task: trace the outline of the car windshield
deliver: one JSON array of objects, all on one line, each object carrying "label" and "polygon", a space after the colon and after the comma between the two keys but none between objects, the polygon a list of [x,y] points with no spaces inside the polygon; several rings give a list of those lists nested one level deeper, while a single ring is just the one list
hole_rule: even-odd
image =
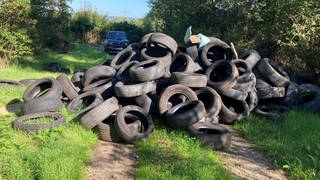
[{"label": "car windshield", "polygon": [[122,39],[120,40],[125,39],[126,39],[126,37],[125,32],[119,31],[111,31],[113,32],[109,32],[108,35],[108,39]]}]

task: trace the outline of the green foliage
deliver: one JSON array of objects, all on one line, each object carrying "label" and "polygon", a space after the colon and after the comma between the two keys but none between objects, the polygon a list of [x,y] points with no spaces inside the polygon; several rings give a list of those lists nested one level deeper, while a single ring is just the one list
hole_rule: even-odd
[{"label": "green foliage", "polygon": [[0,2],[0,60],[0,68],[7,66],[10,62],[16,60],[24,55],[30,54],[32,50],[31,44],[31,40],[28,35],[28,31],[29,26],[32,22],[28,17],[30,9],[28,6],[26,1],[18,0],[8,1],[10,0],[5,0]]},{"label": "green foliage", "polygon": [[109,21],[107,17],[105,16],[100,15],[97,11],[93,9],[89,6],[87,6],[72,15],[72,22],[71,29],[75,36],[75,39],[82,42],[96,43],[102,40],[105,36],[109,25]]},{"label": "green foliage", "polygon": [[35,27],[31,34],[33,41],[34,39],[34,44],[37,48],[48,47],[58,47],[62,50],[65,50],[66,46],[71,40],[70,19],[71,19],[70,8],[68,5],[68,0],[31,0],[31,13],[30,17],[36,21]]},{"label": "green foliage", "polygon": [[233,177],[228,174],[220,163],[217,156],[213,150],[205,146],[195,139],[190,137],[184,130],[173,130],[167,129],[161,124],[157,124],[155,129],[151,137],[143,141],[137,143],[136,147],[139,158],[136,173],[137,179],[233,179]]},{"label": "green foliage", "polygon": [[267,56],[296,71],[302,71],[309,72],[314,77],[320,77],[320,62],[319,55],[320,51],[319,47],[320,39],[320,3],[316,0],[309,1],[291,0],[288,1],[284,0],[275,1],[257,0],[241,1],[233,0],[201,0],[197,1],[187,0],[149,0],[151,10],[146,17],[152,24],[156,31],[162,31],[167,33],[174,37],[178,42],[182,42],[185,30],[189,25],[193,25],[193,33],[202,33],[209,36],[216,36],[227,42],[233,42],[240,53],[247,49],[254,48],[258,50],[263,56]]},{"label": "green foliage", "polygon": [[318,179],[320,175],[320,148],[319,143],[320,135],[319,131],[320,123],[320,116],[318,115],[300,111],[291,111],[286,118],[278,122],[272,122],[252,116],[251,116],[245,121],[236,125],[236,129],[240,130],[247,138],[257,145],[259,149],[265,153],[273,162],[277,167],[283,169],[288,175],[290,179]]},{"label": "green foliage", "polygon": [[138,27],[137,22],[134,21],[136,20],[131,20],[129,23],[125,20],[115,20],[111,23],[110,28],[110,30],[125,31],[127,35],[128,40],[131,42],[137,42],[141,39],[144,34],[143,33],[142,28]]},{"label": "green foliage", "polygon": [[89,45],[85,44],[71,44],[69,52],[66,54],[61,54],[53,50],[47,49],[43,50],[42,54],[35,56],[31,56],[22,58],[19,62],[19,64],[9,65],[11,66],[1,69],[0,70],[0,77],[6,79],[18,80],[25,79],[33,78],[50,77],[55,77],[62,73],[54,72],[56,73],[46,71],[42,68],[44,63],[53,62],[60,63],[63,68],[68,68],[72,72],[76,70],[81,70],[83,71],[95,65],[101,64],[104,61],[110,57],[106,53],[99,51],[99,49]]}]

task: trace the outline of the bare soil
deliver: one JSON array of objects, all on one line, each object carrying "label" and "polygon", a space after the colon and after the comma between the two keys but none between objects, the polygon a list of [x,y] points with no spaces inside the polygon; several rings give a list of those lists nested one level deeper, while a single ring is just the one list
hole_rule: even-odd
[{"label": "bare soil", "polygon": [[117,179],[117,180],[124,179],[129,180],[134,178],[135,168],[135,164],[137,156],[134,150],[134,145],[130,144],[121,144],[101,141],[99,140],[93,150],[91,154],[91,161],[87,167],[86,178],[84,179],[91,180],[102,180]]},{"label": "bare soil", "polygon": [[244,139],[239,133],[230,126],[224,126],[230,131],[232,138],[230,150],[226,152],[218,152],[219,157],[220,155],[220,160],[224,165],[227,171],[228,171],[238,178],[243,179],[263,180],[266,179],[279,180],[283,180],[287,179],[282,171],[275,169],[269,161],[255,148],[253,144]]}]

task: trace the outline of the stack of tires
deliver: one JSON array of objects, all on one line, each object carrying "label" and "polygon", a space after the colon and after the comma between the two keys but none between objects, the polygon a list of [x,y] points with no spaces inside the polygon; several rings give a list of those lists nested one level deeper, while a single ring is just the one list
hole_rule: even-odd
[{"label": "stack of tires", "polygon": [[[62,88],[60,84],[56,79],[52,78],[44,78],[36,81],[29,85],[23,95],[23,99],[22,110],[23,116],[19,117],[13,121],[13,126],[21,130],[29,132],[33,132],[37,131],[41,129],[48,129],[63,125],[66,123],[66,118],[61,114],[57,111],[64,105],[61,99],[62,93]],[[49,118],[53,120],[47,122],[44,118]],[[36,123],[40,121],[45,121],[44,123]]]},{"label": "stack of tires", "polygon": [[[229,45],[218,38],[210,37],[211,42],[207,44],[199,51],[197,45],[193,44],[178,46],[174,39],[164,33],[149,33],[144,36],[139,43],[133,43],[116,55],[113,59],[90,68],[84,72],[76,72],[70,80],[64,73],[56,79],[46,78],[35,81],[28,87],[24,95],[24,112],[28,118],[28,113],[49,112],[56,112],[62,105],[62,101],[67,104],[68,113],[78,114],[81,124],[88,130],[98,130],[101,140],[117,142],[123,141],[133,143],[150,136],[154,127],[153,118],[163,120],[171,128],[186,128],[191,136],[197,137],[213,148],[223,150],[230,146],[231,138],[229,132],[222,124],[231,124],[244,119],[253,111],[257,114],[274,119],[279,119],[282,113],[287,111],[288,107],[299,105],[308,108],[314,108],[314,111],[319,111],[319,88],[314,85],[307,84],[298,85],[290,81],[288,75],[276,63],[266,58],[262,59],[256,50],[249,50],[236,59]],[[311,101],[310,97],[298,98],[307,93],[314,95]],[[15,127],[21,128],[14,122]],[[280,113],[274,113],[277,109]]]}]

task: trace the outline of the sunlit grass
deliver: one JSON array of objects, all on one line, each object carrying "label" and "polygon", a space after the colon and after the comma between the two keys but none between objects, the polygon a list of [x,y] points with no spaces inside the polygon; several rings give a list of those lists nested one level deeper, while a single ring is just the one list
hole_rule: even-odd
[{"label": "sunlit grass", "polygon": [[251,116],[248,120],[236,125],[236,128],[242,132],[245,136],[259,147],[273,162],[277,167],[283,169],[291,179],[316,179],[320,177],[320,115],[295,110],[290,112],[286,118],[278,122],[272,122]]},{"label": "sunlit grass", "polygon": [[[7,115],[0,115],[0,179],[79,179],[83,179],[85,171],[85,166],[89,159],[90,151],[97,139],[97,135],[91,131],[86,130],[79,124],[77,116],[68,114],[65,107],[61,111],[66,117],[67,121],[66,125],[57,127],[50,130],[42,130],[35,133],[28,133],[12,128],[12,122],[20,113],[15,114],[13,111]],[[18,64],[12,65],[10,67],[0,70],[0,79],[7,79],[16,80],[49,77],[56,77],[62,73],[42,70],[42,63],[57,61],[67,68],[75,68],[70,71],[79,68],[86,69],[94,65],[99,64],[107,58],[106,54],[88,45],[73,44],[68,54],[59,54],[53,50],[45,50],[40,56],[32,57],[27,57]],[[23,100],[21,99],[26,87],[23,86],[19,87],[11,86],[0,86],[0,107]],[[51,118],[42,118],[41,123],[47,122]]]},{"label": "sunlit grass", "polygon": [[202,144],[196,139],[191,137],[183,130],[172,130],[165,128],[162,124],[157,124],[156,128],[152,135],[152,137],[143,141],[138,143],[136,147],[139,156],[136,173],[137,179],[204,179],[233,179],[233,177],[227,173],[219,161],[216,153],[211,149]]}]

